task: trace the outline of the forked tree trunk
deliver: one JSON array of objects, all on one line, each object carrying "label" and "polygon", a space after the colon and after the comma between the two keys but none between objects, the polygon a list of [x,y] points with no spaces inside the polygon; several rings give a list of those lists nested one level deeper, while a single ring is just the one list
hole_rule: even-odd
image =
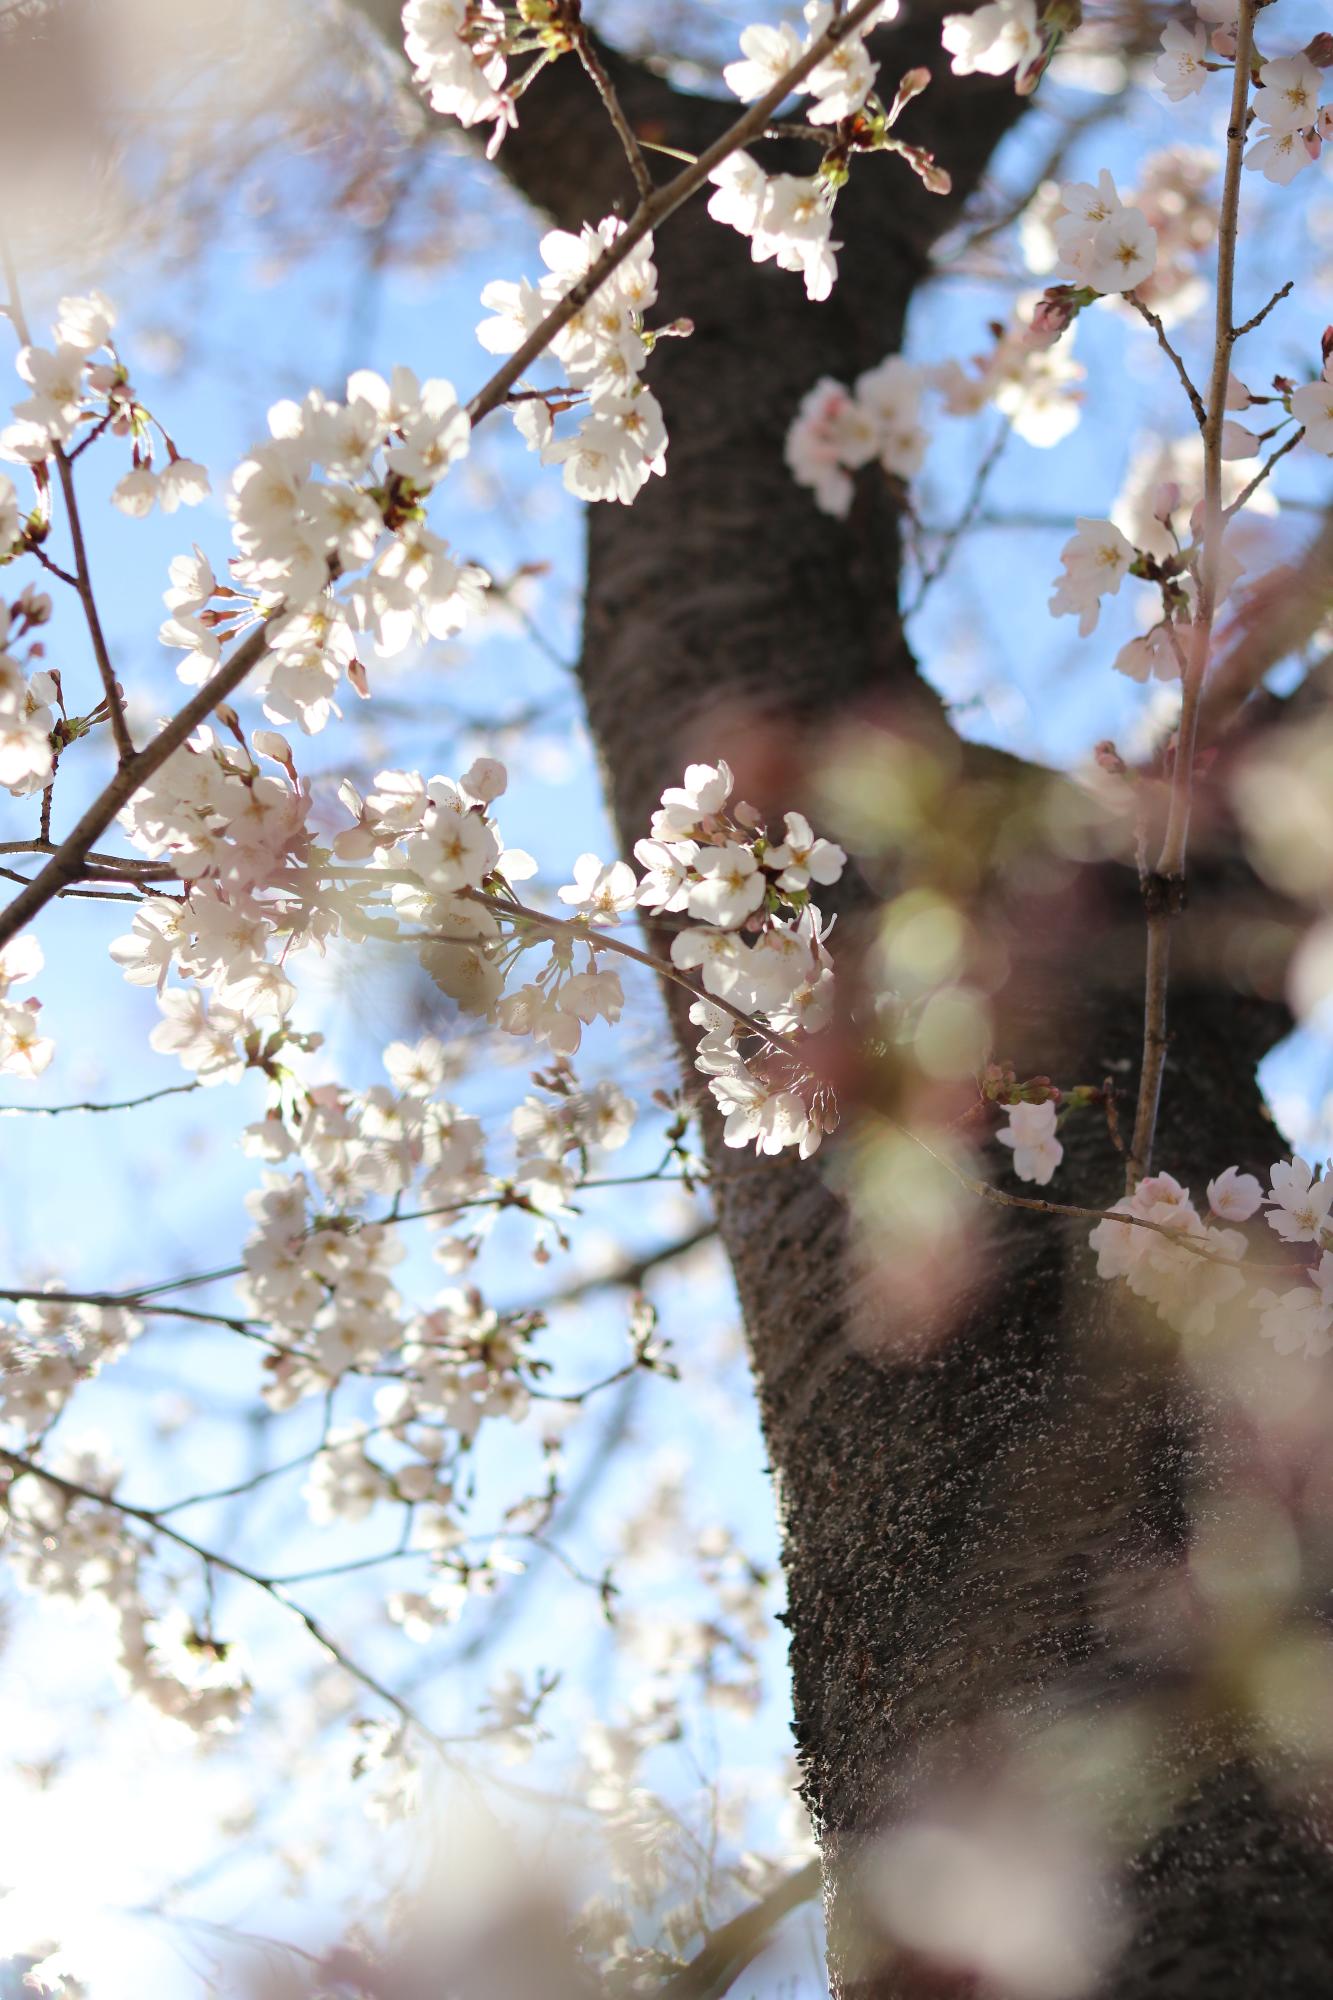
[{"label": "forked tree trunk", "polygon": [[[852,1891],[859,1856],[930,1775],[962,1769],[1000,1716],[1019,1743],[1061,1716],[1137,1718],[1139,1775],[1158,1802],[1129,1848],[1126,1939],[1097,1992],[1116,1999],[1233,2000],[1333,1994],[1333,1869],[1311,1778],[1275,1773],[1225,1689],[1198,1687],[1162,1640],[1154,1587],[1185,1555],[1191,1518],[1224,1483],[1234,1440],[1165,1333],[1128,1316],[1095,1275],[1083,1225],[976,1205],[985,1248],[951,1317],[904,1329],[889,1272],[860,1256],[837,1185],[841,1141],[805,1164],[727,1151],[706,1119],[720,1228],[738,1283],[781,1517],[798,1745],[827,1871],[833,1992],[868,2000],[972,1990],[879,1948]],[[937,747],[947,729],[939,703],[917,680],[898,617],[898,532],[886,483],[867,482],[845,524],[819,513],[783,464],[783,436],[801,397],[822,374],[848,381],[895,349],[931,243],[956,214],[1018,110],[1008,82],[952,79],[939,55],[936,17],[879,36],[882,83],[925,60],[937,79],[902,129],[935,149],[956,181],[951,201],[929,198],[897,160],[862,162],[836,209],[843,274],[829,303],[807,304],[799,278],[749,261],[748,245],[692,204],[659,235],[660,317],[689,316],[694,337],[659,348],[650,373],[670,430],[667,479],[651,481],[631,508],[591,508],[581,684],[625,852],[690,757],[785,766],[798,783],[804,746],[843,717],[898,717]],[[1129,871],[1102,868],[1093,889],[1047,902],[1013,943],[1041,973],[1016,973],[1004,1056],[1072,1083],[1117,1078],[1131,1104],[1141,1042],[1142,925]],[[1199,953],[1176,993],[1157,1157],[1195,1190],[1230,1161],[1262,1174],[1278,1150],[1253,1077],[1256,1060],[1287,1026],[1281,1008],[1242,995]],[[633,193],[589,88],[571,60],[529,95],[500,163],[564,227],[598,217]],[[697,150],[733,115],[609,57],[634,123]],[[1089,1118],[1071,1142],[1061,1183],[1068,1199],[1096,1206],[1122,1191],[1115,1155]],[[961,782],[1021,783],[1022,766],[964,749]],[[1084,928],[1073,949],[1054,931],[1073,920]]]}]

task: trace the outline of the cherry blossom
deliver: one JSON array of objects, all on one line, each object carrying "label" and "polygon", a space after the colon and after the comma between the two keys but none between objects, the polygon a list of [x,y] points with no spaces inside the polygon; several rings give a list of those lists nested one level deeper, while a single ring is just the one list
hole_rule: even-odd
[{"label": "cherry blossom", "polygon": [[44,957],[37,939],[29,934],[22,934],[0,949],[0,1073],[32,1081],[47,1069],[55,1053],[55,1042],[37,1031],[40,1002],[32,998],[16,1003],[9,999],[10,989],[36,976],[43,969]]},{"label": "cherry blossom", "polygon": [[[1110,1215],[1092,1230],[1088,1241],[1098,1255],[1098,1274],[1106,1279],[1123,1278],[1133,1294],[1151,1305],[1177,1332],[1206,1334],[1213,1331],[1219,1309],[1238,1299],[1245,1290],[1244,1274],[1236,1268],[1249,1246],[1240,1231],[1210,1228],[1198,1214],[1187,1190],[1167,1172],[1145,1177],[1132,1194],[1115,1203]],[[1151,1230],[1111,1218],[1124,1214],[1157,1225]],[[1177,1247],[1169,1238],[1175,1234],[1195,1247]]]},{"label": "cherry blossom", "polygon": [[1246,167],[1261,172],[1266,179],[1278,185],[1288,185],[1311,163],[1315,155],[1303,134],[1291,128],[1260,128],[1259,136],[1246,154],[1244,163]]},{"label": "cherry blossom", "polygon": [[800,813],[787,813],[784,822],[785,837],[782,843],[765,851],[764,862],[768,869],[781,868],[776,885],[791,894],[807,890],[812,882],[826,887],[839,880],[847,859],[845,851],[835,843],[815,836],[809,822]]},{"label": "cherry blossom", "polygon": [[619,922],[621,915],[633,909],[638,899],[639,885],[632,869],[622,862],[603,864],[595,854],[585,853],[575,863],[572,883],[558,890],[560,899],[593,922],[612,925]]},{"label": "cherry blossom", "polygon": [[739,38],[743,59],[724,66],[723,76],[728,88],[744,102],[754,101],[774,87],[797,60],[802,50],[802,38],[788,22],[774,26],[754,25],[743,29]]},{"label": "cherry blossom", "polygon": [[1314,123],[1323,82],[1320,70],[1303,53],[1264,63],[1259,72],[1260,80],[1251,100],[1257,122],[1275,133],[1306,130]]},{"label": "cherry blossom", "polygon": [[1014,1170],[1019,1179],[1045,1185],[1049,1183],[1063,1156],[1063,1146],[1055,1136],[1057,1108],[1053,1101],[1039,1103],[1016,1103],[1006,1107],[1009,1122],[1006,1128],[996,1134],[998,1143],[1012,1149]]},{"label": "cherry blossom", "polygon": [[1266,1198],[1269,1204],[1266,1220],[1283,1240],[1289,1242],[1319,1242],[1327,1223],[1330,1204],[1333,1200],[1333,1179],[1313,1180],[1311,1167],[1298,1155],[1287,1162],[1277,1162],[1270,1171],[1271,1194]]},{"label": "cherry blossom", "polygon": [[1161,39],[1163,54],[1154,62],[1153,73],[1162,85],[1166,95],[1174,102],[1179,102],[1201,90],[1206,82],[1209,44],[1205,28],[1197,24],[1191,28],[1178,21],[1170,21],[1163,28]]},{"label": "cherry blossom", "polygon": [[958,76],[979,72],[996,77],[1013,70],[1024,71],[1041,57],[1044,43],[1039,29],[1035,0],[990,0],[969,14],[946,14],[942,27],[942,43],[951,56],[951,68]]},{"label": "cherry blossom", "polygon": [[1291,413],[1304,428],[1305,442],[1318,451],[1333,457],[1333,373],[1328,365],[1318,381],[1300,386],[1292,391],[1290,399]]},{"label": "cherry blossom", "polygon": [[1068,541],[1060,554],[1065,573],[1058,581],[1049,605],[1053,616],[1078,614],[1080,635],[1086,637],[1097,627],[1101,597],[1117,593],[1136,556],[1132,545],[1110,521],[1079,518],[1076,535]]},{"label": "cherry blossom", "polygon": [[753,262],[775,259],[782,269],[802,272],[808,298],[818,302],[829,297],[837,274],[836,251],[839,246],[830,239],[835,191],[829,181],[783,174],[769,177],[744,153],[736,153],[712,171],[709,177],[717,190],[708,203],[708,214],[750,238]]},{"label": "cherry blossom", "polygon": [[457,118],[464,127],[495,120],[495,133],[488,151],[494,151],[507,127],[516,122],[512,102],[503,90],[507,68],[503,51],[505,26],[502,10],[490,0],[407,0],[403,10],[404,48],[417,80],[426,87],[433,110]]},{"label": "cherry blossom", "polygon": [[688,905],[690,915],[725,928],[734,928],[763,903],[765,892],[765,878],[751,850],[729,842],[723,847],[704,848],[698,853],[694,865],[699,878],[690,890]]},{"label": "cherry blossom", "polygon": [[1229,1222],[1242,1222],[1250,1220],[1258,1213],[1264,1198],[1261,1184],[1254,1175],[1241,1173],[1235,1166],[1230,1166],[1209,1182],[1207,1191],[1210,1210],[1217,1216]]}]

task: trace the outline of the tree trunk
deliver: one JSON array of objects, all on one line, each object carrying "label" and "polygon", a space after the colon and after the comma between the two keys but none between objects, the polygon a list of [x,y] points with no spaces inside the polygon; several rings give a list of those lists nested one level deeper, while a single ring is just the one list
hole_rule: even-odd
[{"label": "tree trunk", "polygon": [[[888,1948],[864,1911],[857,1871],[874,1838],[932,1785],[965,1778],[1003,1720],[1006,1742],[1031,1742],[1057,1719],[1132,1717],[1139,1733],[1137,1830],[1128,1837],[1123,1940],[1097,1994],[1221,2000],[1333,1993],[1333,1872],[1311,1778],[1275,1768],[1234,1691],[1198,1678],[1162,1638],[1155,1591],[1186,1555],[1192,1527],[1230,1480],[1236,1446],[1226,1413],[1159,1321],[1148,1327],[1096,1276],[1084,1224],[976,1204],[972,1225],[982,1248],[953,1307],[904,1326],[888,1272],[856,1241],[842,1192],[856,1136],[837,1138],[808,1164],[724,1150],[715,1120],[704,1118],[720,1226],[739,1289],[781,1517],[798,1751],[826,1865],[832,1990],[842,2000],[974,1991]],[[1009,80],[952,79],[939,55],[937,10],[876,38],[886,95],[909,65],[926,60],[937,78],[902,130],[936,150],[955,178],[951,200],[931,198],[895,159],[859,162],[835,214],[844,273],[827,304],[807,304],[799,277],[750,262],[747,243],[690,204],[659,236],[660,319],[689,316],[694,337],[660,347],[649,372],[670,430],[667,479],[650,481],[633,506],[590,509],[582,689],[625,852],[688,759],[734,758],[761,805],[796,806],[813,745],[839,723],[901,732],[960,768],[951,810],[966,811],[970,787],[1017,789],[1032,776],[1012,760],[952,743],[940,702],[916,676],[898,613],[898,529],[887,481],[866,479],[845,523],[819,513],[783,463],[784,432],[802,396],[822,374],[848,381],[900,345],[908,303],[930,252],[1019,110]],[[995,877],[991,893],[1015,905],[1002,1056],[1068,1084],[1116,1077],[1132,1105],[1142,1036],[1142,921],[1131,871],[1105,863],[1043,900]],[[1288,1025],[1280,1005],[1240,992],[1188,938],[1206,919],[1185,917],[1157,1158],[1195,1191],[1229,1162],[1262,1174],[1279,1149],[1254,1079],[1255,1063]],[[587,85],[571,61],[527,97],[500,164],[566,227],[633,195]],[[633,122],[698,149],[733,115],[610,57]],[[1096,1207],[1122,1192],[1123,1168],[1091,1118],[1071,1127],[1062,1198]],[[1236,867],[1219,877],[1224,899],[1242,883]]]}]

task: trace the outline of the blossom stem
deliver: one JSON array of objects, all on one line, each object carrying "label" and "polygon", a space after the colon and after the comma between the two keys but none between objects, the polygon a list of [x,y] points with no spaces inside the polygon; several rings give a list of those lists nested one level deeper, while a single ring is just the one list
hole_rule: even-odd
[{"label": "blossom stem", "polygon": [[1169,340],[1162,318],[1133,292],[1126,295],[1126,301],[1145,321],[1155,333],[1160,347],[1172,363],[1188,398],[1200,432],[1204,431],[1207,423],[1207,410],[1202,397],[1189,374],[1182,357]]},{"label": "blossom stem", "polygon": [[1234,321],[1234,282],[1242,165],[1251,77],[1255,16],[1259,0],[1240,0],[1233,87],[1219,224],[1214,346],[1203,436],[1204,459],[1203,508],[1197,602],[1183,684],[1165,832],[1156,868],[1144,878],[1147,925],[1143,1051],[1134,1131],[1127,1167],[1127,1188],[1131,1193],[1150,1168],[1167,1050],[1167,1017],[1171,926],[1183,907],[1199,711],[1209,662],[1223,539],[1228,525],[1221,498],[1223,432],[1232,352],[1237,337]]},{"label": "blossom stem", "polygon": [[0,1106],[0,1118],[11,1116],[40,1116],[51,1117],[72,1113],[106,1113],[135,1108],[175,1095],[194,1093],[203,1087],[197,1080],[157,1089],[140,1096],[116,1101],[82,1101],[48,1106],[38,1105]]},{"label": "blossom stem", "polygon": [[122,763],[111,781],[91,804],[47,864],[0,913],[0,947],[18,934],[54,897],[78,880],[97,839],[109,828],[118,813],[162,764],[182,745],[219,702],[236,689],[262,657],[267,647],[267,629],[262,625],[237,647],[228,661],[191,698],[149,744]]},{"label": "blossom stem", "polygon": [[[465,889],[458,892],[461,898],[482,904],[496,914],[522,918],[539,926],[545,932],[570,935],[596,949],[606,949],[630,959],[690,992],[696,998],[718,1007],[747,1032],[759,1036],[807,1072],[810,1067],[806,1054],[788,1037],[752,1017],[727,1000],[707,991],[702,984],[667,961],[592,927],[580,919],[558,919],[513,901],[501,902],[479,890]],[[485,941],[441,938],[440,942],[474,943]]]},{"label": "blossom stem", "polygon": [[651,199],[654,186],[643,152],[585,23],[580,19],[574,27],[575,46],[580,62],[597,91],[623,149],[640,201]]},{"label": "blossom stem", "polygon": [[1229,520],[1244,507],[1263,483],[1268,479],[1278,462],[1295,448],[1305,438],[1304,426],[1297,428],[1283,443],[1272,452],[1247,484],[1225,510],[1225,519]]},{"label": "blossom stem", "polygon": [[971,1174],[908,1127],[883,1113],[879,1114],[896,1130],[914,1143],[964,1188],[989,1204],[1043,1214],[1097,1222],[1104,1221],[1144,1229],[1167,1238],[1174,1246],[1210,1262],[1223,1263],[1234,1269],[1291,1275],[1290,1264],[1229,1258],[1213,1246],[1184,1234],[1180,1229],[1126,1212],[1057,1202],[1037,1197],[1015,1195]]},{"label": "blossom stem", "polygon": [[[73,582],[82,605],[92,647],[104,693],[118,757],[122,764],[134,756],[134,745],[129,734],[121,692],[105,640],[92,583],[70,460],[61,443],[55,442],[53,452],[64,499],[75,566]],[[8,316],[25,347],[33,344],[21,301],[17,270],[7,237],[0,234],[0,249],[6,281]]]}]

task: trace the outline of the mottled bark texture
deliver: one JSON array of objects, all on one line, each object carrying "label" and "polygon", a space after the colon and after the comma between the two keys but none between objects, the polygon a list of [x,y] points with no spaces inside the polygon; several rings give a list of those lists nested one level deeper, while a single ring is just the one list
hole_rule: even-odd
[{"label": "mottled bark texture", "polygon": [[[903,1326],[892,1274],[856,1249],[840,1193],[837,1142],[810,1163],[762,1163],[724,1149],[708,1124],[719,1220],[740,1293],[784,1533],[796,1728],[807,1791],[827,1861],[833,1990],[845,2000],[971,1991],[884,1952],[859,1918],[852,1886],[866,1841],[909,1803],[922,1774],[962,1768],[998,1713],[1018,1741],[1065,1712],[1101,1715],[1135,1702],[1145,1732],[1140,1759],[1162,1802],[1128,1869],[1126,1943],[1098,1990],[1107,1999],[1321,1995],[1333,1991],[1333,1878],[1319,1818],[1305,1790],[1280,1791],[1224,1697],[1178,1701],[1182,1669],[1156,1645],[1150,1603],[1136,1631],[1136,1601],[1184,1551],[1189,1512],[1223,1481],[1229,1438],[1168,1338],[1122,1316],[1093,1271],[1084,1225],[976,1206],[983,1251],[948,1324]],[[867,478],[846,523],[819,514],[783,464],[784,431],[800,399],[821,374],[848,380],[896,348],[933,239],[953,220],[1019,109],[1006,83],[951,79],[937,49],[937,11],[921,10],[877,39],[884,86],[921,59],[937,78],[902,130],[936,150],[955,178],[951,200],[930,199],[898,160],[861,162],[836,211],[845,272],[829,303],[807,304],[799,278],[750,262],[747,244],[692,204],[660,233],[661,318],[688,315],[695,335],[659,349],[650,374],[670,428],[669,477],[651,481],[633,506],[591,509],[582,688],[625,851],[688,758],[734,755],[752,792],[834,722],[891,710],[937,746],[948,727],[939,703],[917,679],[898,615],[898,528],[887,484]],[[1141,1032],[1142,932],[1131,871],[1107,865],[1068,895],[1029,900],[1008,934],[1011,954],[1046,960],[1042,979],[1014,975],[1002,1054],[1071,1082],[1118,1078],[1132,1103]],[[1238,992],[1210,952],[1189,953],[1191,916],[1185,920],[1157,1158],[1197,1189],[1228,1161],[1261,1171],[1277,1150],[1253,1077],[1254,1062],[1286,1026],[1280,1007]],[[568,62],[531,94],[500,162],[525,193],[567,227],[631,202],[632,187],[585,78]],[[697,150],[731,114],[608,56],[634,124]],[[1073,1130],[1062,1190],[1086,1204],[1115,1199],[1122,1169],[1088,1118]],[[1023,783],[1021,766],[964,751],[962,785]]]}]

